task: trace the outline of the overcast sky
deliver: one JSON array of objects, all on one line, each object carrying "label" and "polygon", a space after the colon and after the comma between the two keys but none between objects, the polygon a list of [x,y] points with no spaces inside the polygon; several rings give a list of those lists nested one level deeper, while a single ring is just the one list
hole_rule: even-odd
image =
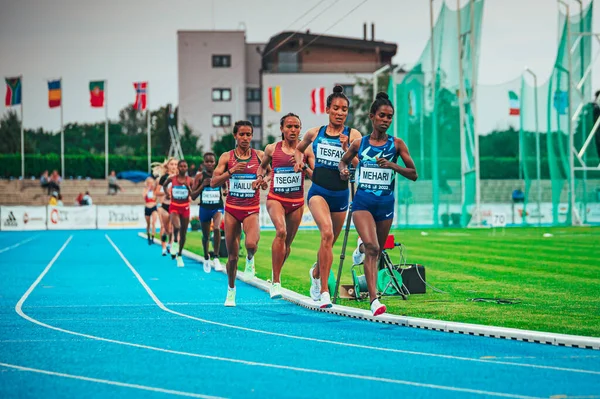
[{"label": "overcast sky", "polygon": [[[59,130],[59,109],[50,110],[47,105],[47,79],[63,77],[64,123],[103,121],[104,109],[90,109],[88,86],[90,80],[108,79],[109,118],[117,118],[118,110],[134,100],[133,81],[148,80],[150,89],[150,107],[154,109],[169,102],[177,104],[177,69],[176,30],[226,30],[245,29],[248,42],[266,42],[272,36],[284,30],[309,29],[314,33],[322,33],[363,0],[309,0],[305,1],[269,0],[102,0],[0,0],[0,77],[24,74],[24,119],[26,127]],[[518,78],[524,67],[528,66],[538,73],[540,81],[546,80],[552,68],[557,46],[558,9],[555,0],[485,0],[479,79],[481,84],[496,84]],[[416,61],[429,37],[429,0],[370,0],[329,30],[328,34],[362,38],[362,26],[364,22],[376,24],[376,39],[397,43],[398,51],[395,62],[411,65]],[[319,2],[318,7],[294,24],[297,18]],[[437,16],[443,0],[436,0],[434,9]],[[580,7],[574,0],[566,0],[576,11]],[[600,31],[600,23],[596,16],[593,31]],[[445,0],[452,9],[456,8],[456,0]],[[600,63],[594,69],[595,76],[600,76]],[[3,100],[0,105],[0,114],[6,111]],[[6,91],[2,80],[2,100]]]}]

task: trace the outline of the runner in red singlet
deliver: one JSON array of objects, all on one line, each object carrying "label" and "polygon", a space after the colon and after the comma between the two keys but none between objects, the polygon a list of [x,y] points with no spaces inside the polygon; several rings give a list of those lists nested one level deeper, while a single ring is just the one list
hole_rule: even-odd
[{"label": "runner in red singlet", "polygon": [[[184,267],[183,257],[181,257],[185,242],[190,216],[190,208],[192,179],[187,174],[188,166],[186,160],[180,160],[177,165],[178,171],[178,175],[170,176],[165,182],[163,187],[166,194],[166,198],[171,200],[169,208],[170,221],[173,227],[173,231],[174,241],[171,250],[172,259],[177,259],[177,267]],[[170,190],[168,185],[171,184]]]},{"label": "runner in red singlet", "polygon": [[305,174],[312,175],[312,170],[305,166],[301,172],[294,172],[295,160],[294,156],[296,146],[299,140],[301,125],[299,117],[291,112],[280,119],[280,127],[282,134],[282,141],[267,145],[262,160],[261,167],[258,171],[259,181],[270,163],[273,171],[269,193],[267,199],[267,209],[276,230],[276,234],[272,246],[272,284],[270,288],[270,295],[272,299],[281,298],[281,282],[280,277],[282,268],[291,251],[291,245],[302,219],[304,208],[304,182]]},{"label": "runner in red singlet", "polygon": [[260,188],[264,189],[268,187],[269,178],[257,180],[257,173],[264,151],[255,150],[250,147],[253,134],[253,127],[250,121],[239,121],[234,124],[233,134],[237,144],[235,149],[221,155],[216,169],[211,180],[211,187],[218,187],[229,181],[229,190],[225,204],[225,216],[224,221],[226,245],[228,253],[227,270],[229,284],[225,306],[235,306],[235,287],[241,230],[243,228],[246,237],[245,242],[247,253],[245,272],[245,278],[251,278],[255,276],[254,259],[260,235],[258,214],[260,209]]}]

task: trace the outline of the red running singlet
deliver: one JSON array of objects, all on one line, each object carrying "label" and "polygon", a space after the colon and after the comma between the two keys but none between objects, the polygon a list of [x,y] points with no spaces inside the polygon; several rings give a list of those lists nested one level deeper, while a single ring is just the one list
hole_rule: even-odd
[{"label": "red running singlet", "polygon": [[182,184],[179,180],[179,178],[177,175],[172,178],[170,191],[171,201],[169,208],[169,213],[178,213],[181,217],[188,218],[190,217],[190,193],[188,187],[191,187],[192,182],[190,177],[186,176],[184,181]]},{"label": "red running singlet", "polygon": [[241,223],[247,217],[260,211],[260,191],[252,189],[252,182],[257,179],[257,170],[261,162],[255,150],[251,148],[251,154],[249,159],[241,159],[236,156],[234,149],[229,152],[229,160],[227,166],[227,170],[233,169],[236,164],[242,162],[247,162],[246,168],[243,171],[233,172],[229,179],[229,192],[226,198],[225,211],[231,214]]},{"label": "red running singlet", "polygon": [[295,160],[293,155],[286,154],[282,149],[282,142],[278,142],[273,153],[272,160],[273,175],[267,200],[275,200],[279,202],[283,205],[286,215],[303,206],[304,202],[304,172],[294,172]]}]

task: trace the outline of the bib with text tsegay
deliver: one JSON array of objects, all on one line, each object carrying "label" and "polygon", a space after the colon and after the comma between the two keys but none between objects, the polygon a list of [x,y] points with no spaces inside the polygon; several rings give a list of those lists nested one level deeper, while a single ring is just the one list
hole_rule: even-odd
[{"label": "bib with text tsegay", "polygon": [[273,191],[276,193],[288,193],[300,191],[302,186],[302,172],[294,172],[294,167],[280,167],[274,169],[273,182]]}]

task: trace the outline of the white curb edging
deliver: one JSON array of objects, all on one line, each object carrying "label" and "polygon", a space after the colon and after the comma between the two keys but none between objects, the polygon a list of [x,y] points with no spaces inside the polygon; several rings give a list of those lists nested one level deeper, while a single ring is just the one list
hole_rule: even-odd
[{"label": "white curb edging", "polygon": [[[322,309],[318,307],[317,303],[308,297],[287,289],[281,288],[283,298],[295,304],[311,310],[329,313],[341,316],[381,323],[444,332],[504,339],[578,348],[600,350],[600,338],[544,332],[455,322],[385,314],[376,317],[372,316],[370,311],[341,305],[336,305],[328,309]],[[237,279],[269,293],[269,283],[256,277],[248,280],[243,277],[243,273],[237,273]],[[204,261],[203,257],[184,249],[183,255],[199,262]],[[138,233],[140,237],[147,239],[146,233]],[[155,243],[160,244],[160,240],[155,238]],[[221,273],[226,274],[226,270]]]}]

